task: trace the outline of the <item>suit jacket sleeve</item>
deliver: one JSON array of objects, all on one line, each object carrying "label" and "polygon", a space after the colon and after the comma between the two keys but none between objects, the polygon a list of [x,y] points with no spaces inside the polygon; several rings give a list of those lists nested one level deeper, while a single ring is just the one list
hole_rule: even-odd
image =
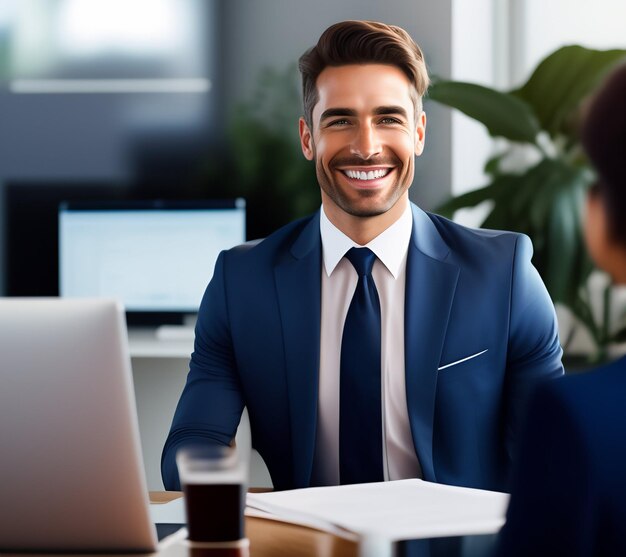
[{"label": "suit jacket sleeve", "polygon": [[559,340],[556,316],[553,303],[535,267],[531,264],[532,244],[527,236],[519,235],[513,264],[511,288],[510,326],[508,343],[506,391],[507,435],[507,448],[510,457],[514,457],[517,436],[525,416],[529,398],[537,384],[547,379],[563,375],[562,350]]},{"label": "suit jacket sleeve", "polygon": [[161,464],[163,483],[167,490],[180,490],[180,485],[175,459],[176,452],[181,446],[200,443],[229,444],[235,435],[244,405],[243,398],[237,374],[229,323],[226,288],[227,254],[223,251],[217,259],[213,277],[206,290],[200,306],[195,333],[194,351],[191,357],[190,368],[186,384],[178,404],[163,452]]},{"label": "suit jacket sleeve", "polygon": [[572,557],[595,554],[591,545],[596,517],[591,496],[593,492],[590,453],[573,404],[562,394],[557,381],[539,389],[530,406],[529,419],[524,431],[520,453],[514,468],[511,500],[507,514],[507,521],[500,534],[497,557],[509,557],[539,555],[565,555]]}]

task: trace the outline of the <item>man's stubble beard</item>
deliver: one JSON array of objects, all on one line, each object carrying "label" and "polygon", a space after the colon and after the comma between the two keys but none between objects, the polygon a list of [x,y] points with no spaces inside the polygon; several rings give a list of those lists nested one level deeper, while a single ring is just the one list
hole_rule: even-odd
[{"label": "man's stubble beard", "polygon": [[[382,206],[366,207],[356,207],[354,201],[345,195],[332,176],[333,168],[333,161],[330,161],[328,173],[320,161],[314,147],[313,152],[318,183],[321,189],[341,210],[350,215],[361,218],[375,217],[385,213],[391,209],[408,189],[410,184],[401,184],[402,176],[398,175],[394,184]],[[378,196],[379,191],[362,190],[354,192],[359,196],[359,200],[364,200]],[[342,159],[342,165],[369,166],[361,160],[348,161],[347,159]],[[393,157],[394,172],[399,173],[404,166],[397,157]],[[389,156],[384,161],[389,162]],[[374,161],[370,166],[376,166]]]}]

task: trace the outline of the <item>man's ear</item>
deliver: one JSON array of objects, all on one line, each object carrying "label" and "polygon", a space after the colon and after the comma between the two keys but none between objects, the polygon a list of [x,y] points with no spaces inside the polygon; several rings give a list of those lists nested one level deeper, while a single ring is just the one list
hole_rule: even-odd
[{"label": "man's ear", "polygon": [[313,160],[314,156],[313,142],[312,133],[303,117],[299,118],[299,132],[301,144],[302,151],[306,159]]},{"label": "man's ear", "polygon": [[420,156],[423,152],[425,141],[425,133],[427,121],[426,115],[424,111],[422,111],[418,119],[416,124],[415,135],[415,155]]}]

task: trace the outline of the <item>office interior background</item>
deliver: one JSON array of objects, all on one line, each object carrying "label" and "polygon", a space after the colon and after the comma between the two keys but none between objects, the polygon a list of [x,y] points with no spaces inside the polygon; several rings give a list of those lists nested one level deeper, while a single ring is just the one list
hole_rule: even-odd
[{"label": "office interior background", "polygon": [[[577,44],[599,49],[626,48],[626,4],[621,0],[596,0],[591,7],[585,0],[386,0],[315,0],[0,0],[0,295],[55,295],[57,274],[56,245],[43,212],[57,198],[204,199],[246,197],[248,206],[247,237],[254,240],[320,204],[313,169],[300,158],[297,140],[298,86],[295,64],[301,53],[314,44],[326,26],[343,19],[372,19],[402,25],[422,47],[431,73],[441,78],[477,83],[508,91],[524,82],[542,58],[562,45]],[[447,199],[488,183],[483,166],[499,146],[480,123],[427,99],[428,128],[425,152],[418,160],[410,199],[430,211]],[[160,489],[159,456],[186,375],[188,355],[156,344],[131,350],[145,465],[150,489]],[[455,218],[467,224],[476,225],[485,207],[460,211]],[[581,353],[592,350],[584,331],[578,329],[570,350]],[[562,336],[569,333],[573,320],[564,308],[558,308]],[[269,482],[265,472],[258,466],[251,482],[259,485]],[[614,303],[625,307],[623,293],[615,292]],[[260,121],[266,135],[253,131]]]}]

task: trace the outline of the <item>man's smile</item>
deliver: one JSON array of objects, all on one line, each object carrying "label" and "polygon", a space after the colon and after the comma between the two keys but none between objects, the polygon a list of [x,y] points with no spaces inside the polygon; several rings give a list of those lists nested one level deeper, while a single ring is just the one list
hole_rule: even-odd
[{"label": "man's smile", "polygon": [[386,176],[391,170],[391,168],[382,168],[364,169],[340,169],[348,178],[359,180],[372,180],[382,178]]},{"label": "man's smile", "polygon": [[394,171],[395,167],[367,166],[360,166],[349,168],[336,168],[352,186],[360,189],[365,188],[372,189],[381,187],[387,184],[389,175]]}]

